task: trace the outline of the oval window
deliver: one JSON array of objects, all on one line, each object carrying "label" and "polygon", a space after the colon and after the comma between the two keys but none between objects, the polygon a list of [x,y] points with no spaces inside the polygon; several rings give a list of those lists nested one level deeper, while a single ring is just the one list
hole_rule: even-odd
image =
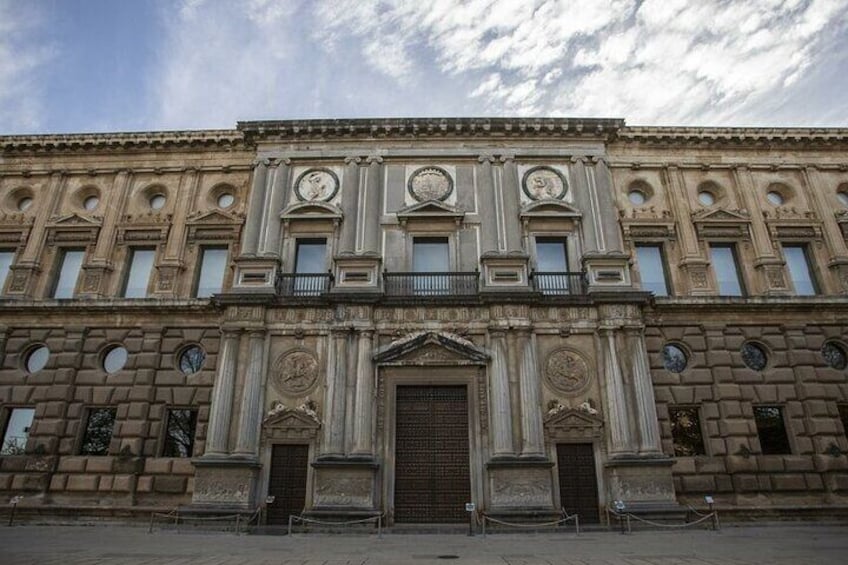
[{"label": "oval window", "polygon": [[757,371],[761,371],[767,366],[767,355],[764,349],[760,345],[749,342],[744,344],[743,345],[741,351],[743,361],[748,368]]},{"label": "oval window", "polygon": [[784,198],[779,192],[775,191],[769,191],[767,194],[767,198],[769,202],[773,205],[778,206],[782,205],[784,202]]},{"label": "oval window", "polygon": [[233,194],[228,193],[224,193],[218,196],[217,203],[220,208],[227,208],[231,206],[234,202],[235,198]]},{"label": "oval window", "polygon": [[45,346],[41,345],[34,348],[27,354],[25,364],[27,372],[31,374],[39,372],[46,366],[49,359],[50,353],[49,349]]},{"label": "oval window", "polygon": [[684,350],[679,346],[672,344],[668,344],[663,347],[662,354],[663,365],[665,369],[673,373],[681,373],[686,367],[688,363],[688,359]]},{"label": "oval window", "polygon": [[708,206],[712,206],[715,202],[715,196],[711,192],[707,191],[701,191],[698,195],[698,199],[701,205]]},{"label": "oval window", "polygon": [[30,208],[33,203],[33,199],[29,197],[23,197],[18,201],[17,206],[18,210],[22,212]]},{"label": "oval window", "polygon": [[128,352],[126,348],[122,346],[112,346],[106,353],[103,358],[103,368],[106,373],[113,374],[123,369],[126,364],[128,357]]},{"label": "oval window", "polygon": [[181,353],[179,357],[179,368],[181,372],[187,375],[193,374],[199,372],[202,367],[206,357],[205,351],[199,345],[192,345],[185,348]]},{"label": "oval window", "polygon": [[166,197],[162,194],[156,194],[151,196],[149,202],[151,208],[155,210],[159,210],[163,208],[166,202]]},{"label": "oval window", "polygon": [[99,198],[96,196],[90,196],[84,199],[83,205],[86,211],[91,211],[97,208],[99,204]]},{"label": "oval window", "polygon": [[822,354],[827,365],[833,369],[844,370],[848,365],[848,354],[842,346],[834,342],[826,342],[822,347]]},{"label": "oval window", "polygon": [[644,192],[637,190],[631,190],[628,194],[629,201],[635,205],[641,205],[646,202],[647,198]]}]

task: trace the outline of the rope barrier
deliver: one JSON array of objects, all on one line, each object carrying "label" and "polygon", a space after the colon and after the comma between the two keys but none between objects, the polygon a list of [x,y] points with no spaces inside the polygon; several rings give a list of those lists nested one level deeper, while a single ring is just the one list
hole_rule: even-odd
[{"label": "rope barrier", "polygon": [[155,518],[163,518],[169,520],[173,519],[174,526],[179,526],[181,521],[184,525],[187,522],[201,523],[216,522],[234,522],[236,534],[240,534],[242,523],[247,527],[261,514],[261,507],[258,507],[250,516],[246,521],[243,521],[242,514],[231,514],[220,516],[194,516],[190,514],[180,514],[179,509],[175,509],[167,513],[152,512],[149,525],[148,533],[152,533]]},{"label": "rope barrier", "polygon": [[509,527],[523,528],[556,527],[566,523],[574,519],[577,534],[579,535],[580,531],[579,526],[579,518],[577,514],[569,515],[563,510],[562,513],[565,517],[561,519],[549,522],[535,523],[512,523],[496,519],[484,513],[481,513],[482,519],[482,534],[485,538],[487,533],[486,525],[487,521],[497,524]]},{"label": "rope barrier", "polygon": [[359,524],[371,522],[376,522],[378,529],[378,538],[382,538],[382,523],[383,513],[379,514],[379,515],[357,520],[343,521],[325,521],[308,518],[298,515],[289,515],[288,535],[292,535],[293,522],[297,520],[303,523],[308,523],[327,526],[342,526]]},{"label": "rope barrier", "polygon": [[606,509],[608,514],[616,517],[622,525],[622,533],[624,533],[624,527],[621,519],[626,519],[626,529],[627,533],[631,533],[631,518],[643,523],[659,528],[680,529],[686,528],[703,523],[708,520],[712,520],[713,530],[720,530],[718,515],[717,511],[714,510],[708,514],[704,514],[689,506],[689,510],[693,512],[700,517],[696,520],[682,524],[669,524],[656,522],[628,512],[619,512],[610,508]]}]

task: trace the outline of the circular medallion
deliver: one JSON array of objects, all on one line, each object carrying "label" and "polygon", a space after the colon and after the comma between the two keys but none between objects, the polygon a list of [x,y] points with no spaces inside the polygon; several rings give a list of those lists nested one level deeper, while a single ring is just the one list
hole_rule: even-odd
[{"label": "circular medallion", "polygon": [[558,171],[552,168],[544,166],[537,166],[526,171],[523,177],[522,187],[526,195],[533,200],[556,199],[561,199],[565,194],[567,190],[567,184],[562,174]]},{"label": "circular medallion", "polygon": [[449,174],[444,169],[434,166],[420,168],[411,175],[408,184],[408,189],[410,193],[417,201],[421,202],[431,200],[436,200],[443,201],[450,195],[453,189],[453,182]]},{"label": "circular medallion", "polygon": [[299,176],[295,184],[295,190],[297,197],[300,201],[329,201],[335,196],[339,188],[339,180],[335,173],[329,169],[321,167],[308,169]]},{"label": "circular medallion", "polygon": [[318,372],[318,361],[314,354],[307,350],[297,349],[286,352],[280,355],[274,364],[273,382],[282,393],[295,396],[303,393],[311,389],[317,380]]},{"label": "circular medallion", "polygon": [[588,364],[579,354],[569,349],[562,348],[552,351],[547,357],[544,367],[544,374],[547,384],[554,390],[564,394],[574,394],[579,392],[589,384],[590,377]]}]

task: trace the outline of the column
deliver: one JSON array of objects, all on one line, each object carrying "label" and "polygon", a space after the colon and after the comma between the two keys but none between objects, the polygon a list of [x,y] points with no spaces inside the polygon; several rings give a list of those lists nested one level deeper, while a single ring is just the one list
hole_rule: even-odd
[{"label": "column", "polygon": [[261,411],[263,387],[265,339],[265,331],[256,329],[248,330],[248,361],[242,398],[236,449],[234,454],[242,456],[253,457],[257,456],[259,431],[262,416]]},{"label": "column", "polygon": [[326,408],[324,418],[323,457],[344,457],[345,400],[347,367],[345,361],[347,356],[346,347],[347,331],[334,329],[328,337],[327,374],[327,387],[325,401]]},{"label": "column", "polygon": [[545,459],[540,394],[540,382],[538,377],[535,336],[530,330],[521,330],[518,335],[521,352],[520,379],[522,438],[522,446],[521,457]]},{"label": "column", "polygon": [[603,354],[604,370],[606,382],[607,410],[610,432],[610,455],[620,455],[633,452],[632,443],[622,374],[618,357],[614,330],[610,328],[601,328],[599,332]]},{"label": "column", "polygon": [[353,445],[352,454],[360,456],[371,456],[373,451],[372,426],[373,368],[371,358],[373,343],[373,330],[361,330],[358,337],[358,351],[355,400],[353,430]]},{"label": "column", "polygon": [[367,180],[364,193],[360,193],[359,211],[361,211],[358,228],[362,234],[358,241],[357,252],[366,252],[379,253],[379,248],[381,227],[380,223],[383,186],[383,160],[381,156],[373,155],[367,158],[368,165],[367,174]]},{"label": "column", "polygon": [[636,409],[639,434],[639,453],[662,455],[657,411],[645,341],[641,328],[627,328],[626,333],[629,347],[632,357],[633,381],[636,400]]},{"label": "column", "polygon": [[484,220],[481,225],[481,254],[496,252],[500,250],[499,241],[499,219],[495,199],[492,164],[495,158],[490,155],[482,155],[477,158],[480,165],[477,169],[477,194],[480,208],[479,213]]},{"label": "column", "polygon": [[242,256],[256,256],[258,249],[260,232],[263,214],[267,212],[264,204],[268,182],[268,158],[254,161],[252,185],[242,241]]},{"label": "column", "polygon": [[574,203],[579,209],[587,212],[581,220],[583,226],[583,250],[585,254],[604,250],[604,245],[600,243],[603,233],[599,225],[600,217],[597,200],[597,191],[590,189],[586,160],[585,156],[573,156],[571,159],[573,175],[573,185],[569,188],[574,199]]},{"label": "column", "polygon": [[522,246],[520,225],[518,219],[520,211],[520,181],[514,155],[501,155],[500,160],[503,164],[503,168],[501,188],[502,215],[504,222],[504,231],[506,242],[506,251],[511,252],[523,252]]},{"label": "column", "polygon": [[363,219],[358,217],[359,201],[361,194],[361,186],[360,157],[345,157],[345,166],[341,184],[341,205],[344,215],[344,220],[341,224],[339,239],[338,254],[355,253],[357,245],[357,225]]},{"label": "column", "polygon": [[491,410],[493,441],[493,458],[506,458],[515,456],[512,429],[512,419],[510,401],[510,392],[507,362],[506,333],[501,330],[491,331],[492,357],[490,381],[491,399]]},{"label": "column", "polygon": [[272,174],[270,195],[266,195],[266,201],[265,211],[260,229],[258,251],[260,255],[279,258],[281,253],[281,213],[288,203],[290,188],[291,163],[289,159],[284,158],[271,163]]},{"label": "column", "polygon": [[231,419],[235,376],[239,344],[239,330],[225,329],[223,333],[222,345],[219,357],[218,369],[213,389],[210,411],[210,419],[208,429],[204,456],[222,456],[228,454],[228,439]]}]

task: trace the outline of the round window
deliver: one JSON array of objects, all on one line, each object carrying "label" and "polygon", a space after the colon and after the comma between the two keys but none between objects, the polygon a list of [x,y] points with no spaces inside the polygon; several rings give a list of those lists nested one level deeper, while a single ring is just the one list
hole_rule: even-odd
[{"label": "round window", "polygon": [[834,342],[826,342],[822,348],[822,354],[827,365],[833,369],[842,370],[846,369],[848,366],[848,355],[843,346]]},{"label": "round window", "polygon": [[848,207],[848,193],[844,192],[838,192],[837,194],[837,198],[842,205],[846,207]]},{"label": "round window", "polygon": [[151,208],[155,210],[159,210],[163,208],[166,202],[166,197],[162,194],[156,194],[151,196],[149,202]]},{"label": "round window", "polygon": [[637,190],[631,190],[628,194],[629,201],[635,205],[641,205],[643,204],[648,200],[644,192]]},{"label": "round window", "polygon": [[748,342],[742,345],[741,352],[743,361],[748,368],[757,371],[762,371],[767,366],[767,355],[764,349],[760,345],[750,342]]},{"label": "round window", "polygon": [[23,197],[18,201],[17,206],[18,210],[22,212],[30,208],[33,203],[33,199],[29,197]]},{"label": "round window", "polygon": [[32,374],[41,371],[47,364],[50,354],[49,349],[45,346],[41,345],[30,350],[26,357],[25,365],[28,373]]},{"label": "round window", "polygon": [[712,206],[715,202],[715,196],[711,192],[707,191],[701,191],[698,195],[698,199],[701,205],[708,206]]},{"label": "round window", "polygon": [[775,206],[781,206],[784,202],[784,197],[779,192],[775,191],[769,191],[767,194],[767,198],[770,203]]},{"label": "round window", "polygon": [[126,364],[128,357],[128,352],[126,348],[122,346],[112,346],[106,353],[103,358],[103,368],[106,373],[113,374],[123,369]]},{"label": "round window", "polygon": [[230,207],[234,203],[235,199],[234,195],[230,193],[223,193],[218,196],[217,203],[220,208],[226,208]]},{"label": "round window", "polygon": [[663,347],[662,354],[663,365],[665,369],[673,373],[681,373],[686,367],[688,363],[688,359],[684,350],[679,346],[672,344],[668,344]]},{"label": "round window", "polygon": [[85,199],[83,203],[85,210],[91,211],[97,208],[99,204],[99,198],[96,196],[90,196]]},{"label": "round window", "polygon": [[181,372],[187,375],[193,374],[199,372],[202,367],[206,357],[205,351],[199,345],[192,345],[187,347],[180,353],[179,360],[179,368]]}]

